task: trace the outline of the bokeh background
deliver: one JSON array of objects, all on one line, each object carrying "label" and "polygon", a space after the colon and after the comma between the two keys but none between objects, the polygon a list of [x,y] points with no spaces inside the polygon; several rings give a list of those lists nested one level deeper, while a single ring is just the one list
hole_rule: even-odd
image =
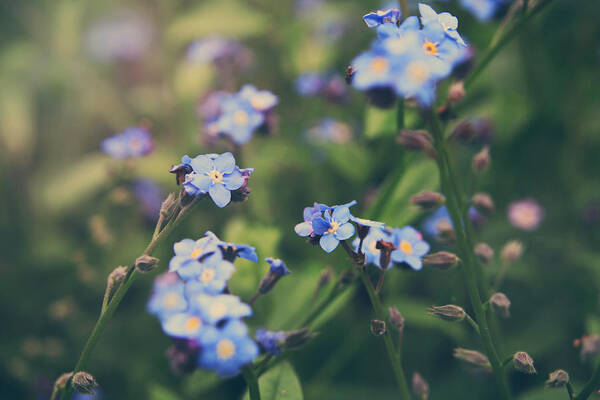
[{"label": "bokeh background", "polygon": [[[183,156],[229,150],[226,141],[207,142],[196,106],[213,89],[236,91],[246,82],[279,95],[277,130],[267,136],[256,135],[239,153],[239,167],[255,167],[249,200],[220,209],[206,200],[155,254],[162,260],[159,271],[140,277],[130,290],[95,351],[89,367],[106,399],[240,399],[246,386],[240,378],[221,380],[203,370],[181,377],[170,371],[165,352],[171,341],[161,331],[158,321],[144,310],[154,275],[165,270],[173,241],[213,231],[223,239],[256,245],[260,257],[274,256],[284,259],[293,273],[257,304],[250,327],[289,328],[313,295],[320,272],[327,266],[340,273],[349,263],[340,250],[329,256],[296,236],[292,227],[301,220],[302,208],[316,200],[333,205],[357,199],[355,214],[376,217],[391,225],[420,224],[425,216],[409,204],[409,196],[422,189],[436,189],[437,174],[433,163],[394,144],[395,130],[384,128],[389,115],[367,107],[364,94],[342,86],[332,87],[333,95],[300,96],[295,87],[297,76],[310,71],[342,77],[349,62],[369,45],[375,33],[364,26],[361,15],[382,5],[376,1],[242,0],[101,1],[43,0],[0,2],[0,399],[46,399],[56,376],[72,368],[98,314],[108,272],[137,258],[152,233],[156,204],[177,186],[167,170]],[[498,210],[475,234],[498,251],[510,238],[522,241],[526,248],[522,259],[511,267],[503,290],[512,301],[512,318],[497,321],[503,354],[525,349],[535,360],[539,375],[510,374],[510,386],[520,399],[565,399],[565,392],[542,389],[548,373],[559,367],[568,371],[577,388],[588,378],[592,366],[582,361],[572,341],[583,334],[600,333],[598,285],[600,281],[600,191],[598,155],[600,151],[600,2],[555,0],[493,62],[468,93],[454,123],[469,119],[490,121],[492,167],[476,187],[491,194]],[[426,315],[428,305],[453,303],[469,307],[460,271],[423,271],[394,270],[387,274],[383,295],[385,305],[396,305],[405,316],[404,366],[410,376],[416,370],[431,384],[431,399],[496,399],[492,377],[471,372],[452,357],[453,347],[482,348],[468,326],[446,323]],[[395,399],[394,383],[382,343],[368,332],[371,311],[366,294],[359,288],[344,295],[317,324],[320,334],[301,351],[289,355],[308,399]],[[123,166],[99,151],[100,140],[139,123],[149,127],[157,145],[153,154]],[[248,51],[238,64],[217,65],[190,57],[186,50],[195,40],[216,35],[236,40]],[[480,22],[456,2],[431,3],[439,11],[445,9],[460,17],[460,30],[478,56],[485,49],[502,19]],[[545,218],[537,231],[523,232],[510,225],[505,214],[509,202],[531,196],[545,208]],[[247,300],[267,268],[267,263],[238,263],[232,291]],[[332,138],[309,130],[327,116],[347,124],[343,133]],[[452,146],[457,168],[467,176],[471,157],[479,146]],[[419,127],[420,119],[416,110],[408,110],[407,126]],[[380,205],[376,199],[381,190],[391,190],[391,201]],[[408,1],[414,13],[417,2]]]}]

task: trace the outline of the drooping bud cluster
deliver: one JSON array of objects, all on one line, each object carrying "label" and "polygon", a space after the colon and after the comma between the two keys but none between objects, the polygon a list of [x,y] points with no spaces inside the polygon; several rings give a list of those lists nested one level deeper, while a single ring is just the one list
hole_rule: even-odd
[{"label": "drooping bud cluster", "polygon": [[488,244],[484,243],[479,243],[475,246],[474,250],[475,254],[484,264],[489,265],[490,265],[494,258],[494,251]]},{"label": "drooping bud cluster", "polygon": [[135,268],[139,271],[143,273],[145,273],[153,270],[157,265],[159,261],[159,259],[148,255],[143,255],[139,257],[138,257],[135,262]]},{"label": "drooping bud cluster", "polygon": [[533,374],[537,373],[536,368],[535,370],[533,359],[525,352],[520,351],[514,354],[513,359],[513,365],[516,370],[523,373],[528,374]]},{"label": "drooping bud cluster", "polygon": [[493,214],[495,208],[494,203],[492,199],[488,194],[484,193],[475,193],[472,198],[472,202],[475,209],[485,215],[489,215]]},{"label": "drooping bud cluster", "polygon": [[511,303],[505,294],[500,292],[496,292],[490,297],[489,302],[496,312],[500,315],[505,318],[510,316],[510,311],[509,311]]},{"label": "drooping bud cluster", "polygon": [[491,163],[491,158],[489,152],[489,146],[484,146],[483,149],[474,156],[472,162],[472,168],[475,173],[480,174],[486,171],[489,167]]},{"label": "drooping bud cluster", "polygon": [[559,369],[550,373],[548,379],[545,383],[547,388],[560,388],[566,385],[569,381],[569,376],[567,372]]},{"label": "drooping bud cluster", "polygon": [[81,371],[74,374],[71,380],[72,387],[76,392],[84,394],[93,394],[95,389],[98,385],[94,377],[90,374],[86,372]]},{"label": "drooping bud cluster", "polygon": [[386,325],[385,321],[379,320],[374,320],[371,320],[370,327],[371,333],[375,336],[380,336],[384,335],[387,331]]},{"label": "drooping bud cluster", "polygon": [[423,130],[413,130],[404,129],[400,133],[396,140],[398,144],[410,150],[417,151],[421,151],[428,155],[431,159],[436,159],[437,155],[433,147],[433,140],[431,136],[427,131]]}]

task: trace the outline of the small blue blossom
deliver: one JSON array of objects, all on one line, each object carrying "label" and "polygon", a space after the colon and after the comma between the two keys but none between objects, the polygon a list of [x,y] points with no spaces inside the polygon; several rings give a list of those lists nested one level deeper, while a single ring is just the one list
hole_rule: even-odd
[{"label": "small blue blossom", "polygon": [[155,282],[153,292],[147,306],[147,311],[162,320],[174,314],[180,313],[186,310],[188,305],[184,292],[184,283],[178,279],[176,274],[170,273],[166,273],[172,275],[168,278],[163,276],[161,280],[157,278]]},{"label": "small blue blossom", "polygon": [[242,303],[238,297],[233,295],[224,294],[212,296],[200,293],[189,296],[189,301],[190,307],[201,315],[203,321],[211,325],[215,325],[221,321],[228,319],[246,317],[252,315],[252,311],[249,305]]},{"label": "small blue blossom", "polygon": [[258,262],[258,256],[256,253],[256,248],[248,245],[242,244],[238,244],[229,242],[225,242],[221,240],[211,231],[207,231],[205,235],[211,239],[211,241],[222,249],[224,255],[230,256],[232,257],[224,257],[232,261],[237,257],[243,258],[254,262]]},{"label": "small blue blossom", "polygon": [[297,92],[302,96],[309,96],[316,95],[322,90],[325,85],[325,80],[317,73],[305,73],[297,78],[295,86]]},{"label": "small blue blossom", "polygon": [[273,356],[278,356],[281,352],[281,346],[284,342],[286,338],[286,333],[282,331],[271,331],[264,329],[257,329],[255,333],[255,339],[263,351]]},{"label": "small blue blossom", "polygon": [[238,189],[245,183],[245,178],[239,168],[235,164],[235,160],[232,154],[228,152],[214,157],[211,155],[200,155],[190,160],[189,164],[193,167],[193,172],[187,175],[183,186],[187,193],[191,195],[199,195],[208,193],[217,206],[222,208],[229,204],[231,200],[231,191]]},{"label": "small blue blossom", "polygon": [[133,184],[133,192],[135,197],[138,202],[145,217],[150,220],[156,221],[159,215],[162,203],[164,199],[165,195],[162,189],[153,181],[149,179],[138,179]]},{"label": "small blue blossom", "polygon": [[423,229],[427,236],[433,238],[438,237],[441,232],[449,229],[454,228],[448,212],[446,206],[442,206],[435,211],[428,217],[424,220],[423,225]]},{"label": "small blue blossom", "polygon": [[363,53],[353,60],[351,64],[356,69],[352,81],[352,85],[359,90],[366,90],[378,87],[393,87],[395,80],[397,77],[394,72],[394,66],[393,61],[385,51],[379,47],[378,47]]},{"label": "small blue blossom", "polygon": [[[365,256],[365,260],[366,264],[372,264],[380,268],[381,268],[380,259],[381,250],[376,247],[378,241],[381,240],[392,242],[392,237],[388,231],[377,227],[371,227],[368,234],[364,239],[361,251]],[[352,244],[355,251],[358,251],[358,247],[360,243],[360,239],[356,238]],[[391,262],[387,269],[391,268]]]},{"label": "small blue blossom", "polygon": [[354,201],[344,205],[335,206],[324,212],[324,217],[318,217],[312,220],[312,224],[315,234],[321,236],[319,243],[322,249],[329,253],[333,251],[338,246],[339,241],[348,239],[353,236],[355,232],[355,228],[353,224],[349,222],[351,214],[348,208],[357,203]]},{"label": "small blue blossom", "polygon": [[457,31],[458,25],[458,19],[450,13],[446,12],[438,14],[428,5],[420,3],[419,5],[419,9],[421,16],[421,21],[424,27],[432,23],[441,25],[442,28],[445,34],[452,39],[458,44],[466,46],[465,42]]},{"label": "small blue blossom", "polygon": [[213,327],[206,327],[199,336],[199,342],[202,348],[198,361],[200,366],[206,369],[214,370],[221,376],[232,376],[237,374],[242,366],[251,362],[258,356],[259,350],[255,342],[250,339],[246,325],[242,322],[238,320],[230,320],[220,329]]},{"label": "small blue blossom", "polygon": [[252,107],[258,111],[265,112],[271,109],[278,104],[279,100],[278,97],[269,91],[265,90],[259,90],[254,86],[250,84],[246,84],[240,89],[239,96],[244,99],[248,100]]},{"label": "small blue blossom", "polygon": [[392,261],[396,263],[405,263],[415,270],[420,270],[422,267],[422,258],[429,250],[429,244],[422,239],[422,235],[417,230],[409,226],[401,228],[396,228],[392,230],[392,241],[397,248],[391,254]]},{"label": "small blue blossom", "polygon": [[303,211],[303,217],[304,221],[296,225],[294,229],[297,234],[302,237],[315,236],[312,224],[313,220],[318,217],[322,217],[323,213],[331,208],[326,205],[315,202],[313,207],[305,207]]},{"label": "small blue blossom", "polygon": [[131,127],[126,129],[121,133],[117,134],[102,141],[100,146],[101,150],[113,158],[118,160],[122,160],[128,158],[136,158],[144,156],[152,152],[154,148],[154,144],[151,135],[146,129],[139,127]]},{"label": "small blue blossom", "polygon": [[291,274],[289,270],[281,259],[276,259],[269,257],[268,257],[264,260],[267,261],[270,265],[270,273],[280,276]]},{"label": "small blue blossom", "polygon": [[173,314],[162,320],[162,329],[169,336],[177,338],[196,338],[201,331],[205,328],[205,323],[199,314],[186,312],[180,312],[182,313]]},{"label": "small blue blossom", "polygon": [[482,21],[486,22],[493,18],[498,10],[507,0],[461,0],[461,5],[470,12],[477,18]]},{"label": "small blue blossom", "polygon": [[397,24],[401,17],[401,11],[398,9],[389,9],[385,10],[379,10],[365,14],[362,18],[365,23],[369,28],[376,27],[380,25],[388,23],[393,24]]},{"label": "small blue blossom", "polygon": [[227,135],[237,144],[241,145],[245,144],[250,140],[255,129],[262,125],[265,120],[263,113],[254,108],[249,100],[238,95],[224,100],[222,104],[222,114],[216,122],[217,130]]},{"label": "small blue blossom", "polygon": [[182,279],[187,280],[192,279],[200,275],[203,271],[203,267],[199,259],[207,256],[212,253],[220,257],[221,253],[219,249],[213,241],[208,237],[204,237],[195,241],[191,239],[184,239],[174,244],[174,250],[175,256],[170,260],[169,267],[169,271],[176,272]]},{"label": "small blue blossom", "polygon": [[227,282],[231,277],[235,271],[234,265],[230,262],[222,259],[222,255],[216,252],[207,256],[201,263],[202,268],[200,273],[196,275],[185,283],[185,288],[188,294],[203,293],[214,295],[222,293],[226,286]]}]

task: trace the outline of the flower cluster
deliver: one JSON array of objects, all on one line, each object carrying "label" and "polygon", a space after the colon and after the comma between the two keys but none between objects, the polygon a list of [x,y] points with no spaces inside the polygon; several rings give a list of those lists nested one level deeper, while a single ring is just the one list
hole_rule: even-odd
[{"label": "flower cluster", "polygon": [[170,172],[175,173],[177,177],[177,182],[181,183],[187,194],[194,196],[204,195],[208,194],[218,207],[224,207],[229,204],[232,200],[242,200],[246,198],[249,192],[247,185],[249,177],[253,170],[252,168],[240,169],[235,163],[235,158],[230,152],[220,154],[207,154],[197,156],[193,159],[186,155],[181,159],[182,163],[171,168]]},{"label": "flower cluster", "polygon": [[129,158],[138,158],[150,154],[154,149],[154,145],[153,140],[149,132],[145,128],[139,127],[129,127],[122,132],[106,139],[101,142],[101,150],[113,158],[119,160],[123,160]]},{"label": "flower cluster", "polygon": [[298,94],[302,96],[315,96],[320,95],[332,101],[341,101],[345,99],[347,92],[345,82],[343,78],[336,74],[323,74],[310,72],[301,75],[296,79],[295,87]]},{"label": "flower cluster", "polygon": [[[401,23],[400,11],[395,9],[370,13],[362,17],[368,26],[377,29],[378,38],[370,49],[352,60],[353,74],[351,78],[353,86],[360,90],[368,90],[372,93],[385,93],[387,98],[397,96],[416,99],[421,105],[430,105],[433,101],[437,83],[448,76],[456,65],[466,58],[466,44],[458,32],[458,19],[447,12],[438,14],[429,6],[419,3],[420,19],[414,16],[409,17]],[[386,105],[391,102],[387,101],[379,104]]]},{"label": "flower cluster", "polygon": [[235,144],[240,145],[246,144],[251,138],[255,130],[262,127],[269,128],[268,123],[272,116],[271,110],[277,105],[279,100],[277,96],[267,90],[259,90],[251,84],[246,84],[239,92],[232,94],[220,91],[210,94],[197,109],[205,122],[205,129],[209,136],[216,137],[220,135],[229,137]]},{"label": "flower cluster", "polygon": [[194,345],[186,347],[197,349],[197,365],[203,368],[215,370],[219,375],[228,376],[237,374],[242,366],[251,362],[258,356],[259,348],[248,334],[248,328],[241,319],[253,315],[250,306],[244,303],[236,296],[229,294],[227,283],[235,271],[233,261],[238,257],[243,257],[254,261],[258,260],[255,249],[249,246],[224,242],[211,232],[207,232],[205,236],[197,240],[185,239],[174,244],[175,255],[169,263],[169,272],[158,277],[155,282],[152,296],[148,303],[148,311],[159,318],[164,332],[175,339],[186,341]]}]

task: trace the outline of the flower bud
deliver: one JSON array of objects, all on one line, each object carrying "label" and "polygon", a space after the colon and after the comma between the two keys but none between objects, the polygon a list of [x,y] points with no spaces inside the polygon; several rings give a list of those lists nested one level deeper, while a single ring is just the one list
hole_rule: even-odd
[{"label": "flower bud", "polygon": [[356,69],[352,66],[350,65],[346,67],[345,80],[348,85],[352,84],[353,79],[356,72]]},{"label": "flower bud", "polygon": [[488,169],[491,162],[491,158],[489,152],[489,146],[484,146],[484,148],[473,157],[472,164],[472,168],[474,172],[479,174],[484,172]]},{"label": "flower bud", "polygon": [[506,295],[500,292],[497,292],[492,295],[489,300],[490,303],[494,309],[499,314],[503,317],[509,317],[510,315],[509,309],[511,304],[510,300],[508,299]]},{"label": "flower bud", "polygon": [[330,283],[334,275],[334,270],[330,267],[326,267],[321,273],[318,280],[317,285],[316,291],[318,292],[319,291]]},{"label": "flower bud", "polygon": [[418,400],[429,400],[429,386],[422,376],[418,372],[414,372],[412,378],[412,389],[415,396]]},{"label": "flower bud", "polygon": [[161,206],[160,211],[161,215],[165,216],[169,216],[176,205],[177,203],[176,196],[174,193],[170,193],[167,197],[163,202]]},{"label": "flower bud", "polygon": [[303,345],[308,341],[316,336],[313,332],[312,334],[309,328],[303,328],[301,329],[285,332],[285,338],[283,342],[286,349],[292,349],[297,348]]},{"label": "flower bud", "polygon": [[72,386],[77,393],[88,394],[93,394],[95,389],[98,385],[96,381],[93,376],[86,372],[81,371],[74,374],[71,382]]},{"label": "flower bud", "polygon": [[365,225],[357,224],[357,235],[359,239],[360,240],[364,240],[368,234],[370,230],[370,226]]},{"label": "flower bud", "polygon": [[191,374],[197,367],[197,360],[200,349],[200,347],[196,340],[186,339],[176,339],[173,345],[168,348],[166,352],[166,355],[169,361],[169,366],[174,373],[178,375]]},{"label": "flower bud", "polygon": [[115,268],[109,275],[107,279],[107,286],[113,287],[119,284],[123,281],[126,276],[127,271],[127,267],[123,266],[118,266],[120,267]]},{"label": "flower bud", "polygon": [[487,357],[481,353],[476,351],[460,348],[456,348],[454,351],[454,357],[480,369],[484,369],[487,373],[491,371],[491,365]]},{"label": "flower bud", "polygon": [[474,249],[475,254],[484,264],[489,265],[492,261],[494,257],[494,250],[487,244],[482,242],[477,244]]},{"label": "flower bud", "polygon": [[172,165],[170,169],[169,168],[169,172],[175,174],[176,180],[176,184],[179,185],[185,181],[185,176],[193,171],[192,167],[188,164],[182,163],[183,164],[176,165]]},{"label": "flower bud", "polygon": [[55,383],[55,387],[57,387],[61,389],[66,387],[67,384],[69,380],[73,376],[73,372],[67,372],[62,374],[56,379]]},{"label": "flower bud", "polygon": [[432,140],[431,136],[427,131],[423,130],[409,130],[405,129],[400,132],[400,136],[397,137],[396,142],[410,150],[417,151],[423,151],[432,158],[436,159],[437,157],[432,145]]},{"label": "flower bud", "polygon": [[600,352],[600,336],[594,334],[590,335],[583,335],[579,341],[581,347],[580,352],[580,356],[583,361],[589,360],[597,356]]},{"label": "flower bud", "polygon": [[453,83],[450,87],[448,91],[448,100],[452,103],[456,104],[461,102],[466,94],[464,83],[463,81],[458,81]]},{"label": "flower bud", "polygon": [[270,268],[268,273],[262,278],[259,284],[258,291],[261,295],[267,294],[269,292],[273,289],[281,277],[290,273],[289,269],[285,265],[282,260],[278,259],[274,259],[268,256],[265,260],[270,264]]},{"label": "flower bud", "polygon": [[501,251],[501,258],[505,263],[512,264],[520,259],[524,248],[522,243],[516,240],[511,240],[505,244]]},{"label": "flower bud", "polygon": [[383,270],[387,269],[391,261],[391,253],[396,250],[396,246],[391,242],[386,241],[382,240],[378,240],[376,244],[376,249],[380,250],[380,266]]},{"label": "flower bud", "polygon": [[423,263],[428,266],[434,267],[442,270],[446,270],[458,264],[460,260],[455,254],[448,252],[444,251],[440,251],[435,253],[429,254],[423,257]]},{"label": "flower bud", "polygon": [[392,327],[401,332],[403,331],[405,321],[404,318],[400,312],[396,307],[392,306],[391,305],[388,309],[390,323],[391,323]]},{"label": "flower bud", "polygon": [[489,194],[483,193],[475,193],[472,198],[472,202],[475,209],[485,215],[489,215],[493,214],[495,208],[494,203],[492,199]]},{"label": "flower bud", "polygon": [[385,321],[379,320],[371,320],[370,328],[371,332],[374,336],[381,336],[385,334],[386,332],[386,325]]},{"label": "flower bud", "polygon": [[513,357],[513,365],[516,370],[528,374],[535,374],[536,372],[533,363],[533,359],[525,352],[516,352]]},{"label": "flower bud", "polygon": [[148,255],[143,255],[139,257],[138,257],[135,262],[135,268],[139,271],[143,273],[148,272],[154,269],[159,261],[159,259]]},{"label": "flower bud", "polygon": [[438,231],[436,234],[436,240],[442,243],[453,243],[456,239],[456,233],[450,221],[440,221],[437,226]]},{"label": "flower bud", "polygon": [[445,203],[446,199],[442,194],[435,192],[429,191],[425,191],[412,196],[411,196],[410,200],[412,204],[419,206],[423,210],[430,210],[435,209],[441,206]]},{"label": "flower bud", "polygon": [[463,321],[466,316],[466,313],[463,308],[455,305],[446,305],[442,306],[436,306],[428,308],[428,314],[444,320],[452,322],[458,322]]},{"label": "flower bud", "polygon": [[549,379],[545,382],[547,388],[559,388],[565,386],[569,381],[569,376],[567,372],[563,370],[557,370],[549,374]]}]

